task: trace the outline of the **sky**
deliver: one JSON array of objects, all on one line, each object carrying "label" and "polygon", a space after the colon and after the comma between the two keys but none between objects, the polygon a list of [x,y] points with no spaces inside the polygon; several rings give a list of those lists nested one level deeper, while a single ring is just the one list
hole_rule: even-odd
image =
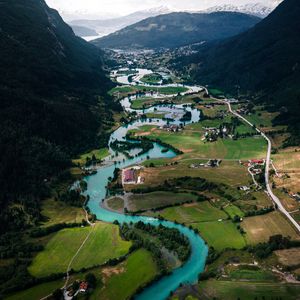
[{"label": "sky", "polygon": [[229,4],[240,5],[250,3],[260,3],[266,5],[276,5],[281,0],[46,0],[47,4],[51,7],[56,9],[65,17],[85,16],[95,17],[99,16],[104,17],[109,17],[126,15],[136,11],[141,10],[163,6],[167,7],[172,10],[200,10],[217,5]]}]

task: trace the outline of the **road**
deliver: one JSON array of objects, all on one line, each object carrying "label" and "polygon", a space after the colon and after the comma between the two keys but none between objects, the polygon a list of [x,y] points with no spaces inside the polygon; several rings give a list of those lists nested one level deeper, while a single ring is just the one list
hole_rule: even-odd
[{"label": "road", "polygon": [[[270,171],[271,157],[272,143],[270,139],[261,131],[257,128],[256,127],[256,131],[267,141],[268,145],[268,147],[266,159],[265,176],[265,180],[267,191],[269,195],[280,211],[287,217],[297,230],[300,234],[300,226],[284,207],[281,202],[279,198],[273,193],[270,183]],[[237,117],[242,120],[250,126],[253,127],[255,126],[245,118],[236,112],[232,110],[231,103],[225,100],[215,99],[224,103],[227,104],[230,112]]]}]

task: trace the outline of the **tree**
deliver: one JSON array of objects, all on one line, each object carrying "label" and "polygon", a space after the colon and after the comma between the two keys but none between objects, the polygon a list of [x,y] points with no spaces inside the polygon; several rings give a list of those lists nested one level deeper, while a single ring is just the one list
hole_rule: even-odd
[{"label": "tree", "polygon": [[97,280],[96,276],[92,273],[88,273],[87,275],[86,273],[85,280],[88,283],[91,288],[95,288],[97,283]]},{"label": "tree", "polygon": [[52,297],[56,300],[60,300],[64,299],[63,291],[60,289],[58,289],[54,291],[52,295]]}]

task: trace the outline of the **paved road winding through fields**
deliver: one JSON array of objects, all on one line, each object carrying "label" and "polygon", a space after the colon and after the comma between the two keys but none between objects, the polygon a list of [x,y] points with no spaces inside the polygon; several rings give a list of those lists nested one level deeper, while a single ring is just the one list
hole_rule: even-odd
[{"label": "paved road winding through fields", "polygon": [[[268,147],[266,161],[265,176],[265,180],[268,194],[269,194],[273,201],[277,206],[280,211],[288,218],[300,234],[300,226],[284,207],[281,202],[279,198],[274,194],[271,187],[269,177],[270,179],[270,171],[271,157],[272,143],[270,139],[261,131],[257,128],[255,128],[258,133],[268,142]],[[242,120],[250,126],[253,127],[255,126],[245,118],[236,112],[232,110],[231,103],[227,100],[214,99],[224,103],[227,104],[230,112],[237,117]]]}]

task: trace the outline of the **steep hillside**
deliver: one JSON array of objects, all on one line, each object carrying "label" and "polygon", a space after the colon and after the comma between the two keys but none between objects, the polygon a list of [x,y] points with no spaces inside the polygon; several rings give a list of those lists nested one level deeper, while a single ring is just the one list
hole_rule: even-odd
[{"label": "steep hillside", "polygon": [[209,14],[174,13],[162,15],[144,20],[107,36],[93,41],[94,44],[100,47],[111,48],[171,48],[204,41],[208,41],[225,38],[239,33],[255,25],[260,19],[256,17],[238,13],[228,12],[218,12]]},{"label": "steep hillside", "polygon": [[64,23],[57,12],[48,8],[43,0],[1,0],[0,5],[0,116],[0,175],[1,189],[0,202],[1,208],[0,223],[8,225],[0,230],[17,229],[22,228],[29,222],[37,220],[39,216],[39,200],[48,193],[46,184],[52,177],[61,174],[69,164],[68,157],[89,148],[105,143],[105,132],[107,124],[111,118],[110,109],[112,105],[106,95],[106,91],[111,85],[102,68],[102,54],[97,48],[76,37],[70,27]]},{"label": "steep hillside", "polygon": [[[300,12],[300,2],[296,0],[286,0],[278,6],[278,8],[265,19],[254,27],[246,32],[218,44],[208,45],[198,48],[199,52],[197,55],[180,59],[176,62],[178,68],[182,68],[186,70],[191,66],[191,75],[195,80],[204,84],[211,84],[235,93],[237,84],[241,87],[241,91],[258,96],[258,101],[265,101],[270,104],[274,105],[276,109],[281,109],[282,115],[277,120],[277,122],[284,122],[289,124],[295,135],[300,135],[300,119],[299,115],[300,103],[300,24],[299,16]],[[298,143],[299,139],[289,141],[293,143]]]}]

